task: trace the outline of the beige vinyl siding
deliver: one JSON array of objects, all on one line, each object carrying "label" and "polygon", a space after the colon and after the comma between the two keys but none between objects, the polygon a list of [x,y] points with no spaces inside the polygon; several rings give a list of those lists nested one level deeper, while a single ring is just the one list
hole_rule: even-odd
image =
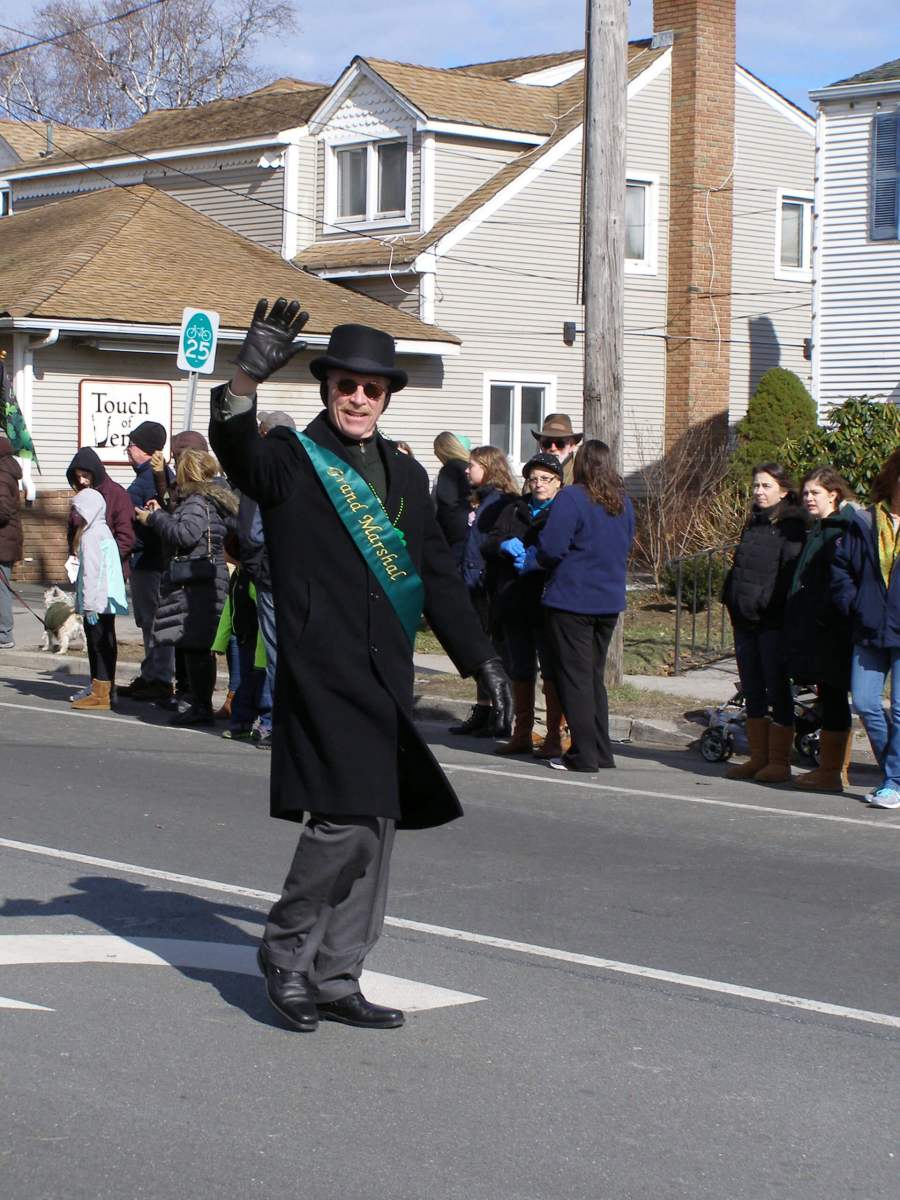
[{"label": "beige vinyl siding", "polygon": [[779,190],[813,196],[815,147],[812,122],[808,134],[749,89],[738,75],[735,100],[736,142],[733,204],[734,222],[732,275],[731,388],[729,415],[733,423],[742,417],[762,373],[778,365],[794,372],[811,388],[811,364],[803,358],[803,340],[811,335],[811,282],[776,279],[776,253],[779,218]]},{"label": "beige vinyl siding", "polygon": [[146,182],[152,183],[176,199],[245,237],[276,251],[281,251],[284,192],[283,168],[244,167],[239,169],[202,173],[202,179],[190,179],[169,175],[160,177],[148,174]]},{"label": "beige vinyl siding", "polygon": [[[78,411],[79,381],[84,378],[171,382],[173,391],[173,431],[181,429],[187,379],[176,368],[174,339],[170,355],[103,352],[76,345],[77,339],[62,338],[56,346],[35,353],[36,376],[33,385],[33,413],[31,428],[42,470],[33,476],[39,492],[67,488],[65,472],[78,447]],[[309,371],[309,361],[322,350],[315,347],[296,357],[291,364],[259,389],[259,408],[287,411],[302,429],[321,409],[318,384]],[[404,437],[403,429],[414,424],[410,413],[427,414],[429,399],[440,386],[441,370],[439,358],[404,356],[398,361],[410,374],[410,387],[394,399],[382,425],[385,432]],[[230,378],[234,344],[220,344],[217,371],[210,377],[200,377],[191,426],[205,433],[209,423],[209,397],[211,389]],[[135,476],[129,466],[107,468],[111,477],[127,488]]]},{"label": "beige vinyl siding", "polygon": [[[444,388],[429,404],[430,428],[446,428],[468,435],[476,444],[488,436],[488,414],[484,399],[486,373],[499,378],[542,377],[555,386],[555,400],[548,396],[548,406],[570,414],[578,429],[583,427],[583,336],[571,348],[562,342],[563,321],[583,322],[579,285],[581,166],[581,148],[578,142],[566,154],[438,261],[436,323],[463,339],[462,355],[444,360]],[[666,299],[668,131],[669,75],[666,71],[629,102],[628,168],[660,177],[658,275],[626,275],[626,329],[663,328]],[[662,438],[665,367],[664,342],[658,338],[625,337],[626,462],[629,473],[655,458]]]},{"label": "beige vinyl siding", "polygon": [[361,279],[336,280],[353,290],[385,304],[419,317],[420,311],[419,282],[415,274],[398,274],[393,277],[369,277]]},{"label": "beige vinyl siding", "polygon": [[491,177],[507,163],[518,157],[527,147],[495,143],[483,140],[435,137],[434,170],[435,221],[439,220],[458,203]]},{"label": "beige vinyl siding", "polygon": [[155,186],[242,235],[277,250],[282,246],[283,172],[281,168],[259,168],[257,164],[262,150],[247,152],[175,160],[171,162],[143,162],[102,169],[102,173],[85,171],[69,175],[22,181],[14,184],[14,209],[19,211],[76,194],[110,187],[145,183]]},{"label": "beige vinyl siding", "polygon": [[298,216],[297,221],[297,248],[300,250],[316,240],[318,229],[316,222],[317,210],[317,189],[320,172],[318,164],[319,147],[314,138],[303,138],[299,144],[299,176],[297,193],[295,203]]},{"label": "beige vinyl siding", "polygon": [[889,111],[900,104],[900,91],[894,94],[853,102],[826,101],[821,115],[824,137],[820,150],[822,213],[817,229],[819,292],[815,336],[817,399],[821,413],[850,396],[877,395],[900,404],[900,241],[870,241],[868,235],[872,121],[877,109]]}]

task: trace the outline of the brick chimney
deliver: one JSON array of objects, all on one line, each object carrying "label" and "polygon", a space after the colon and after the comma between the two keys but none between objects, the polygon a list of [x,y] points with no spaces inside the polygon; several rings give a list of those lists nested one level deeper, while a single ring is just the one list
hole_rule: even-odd
[{"label": "brick chimney", "polygon": [[670,150],[670,222],[669,226],[665,430],[666,447],[670,449],[691,426],[702,424],[725,437],[729,410],[732,253],[732,191],[734,158],[735,0],[653,0],[654,32],[673,31]]}]

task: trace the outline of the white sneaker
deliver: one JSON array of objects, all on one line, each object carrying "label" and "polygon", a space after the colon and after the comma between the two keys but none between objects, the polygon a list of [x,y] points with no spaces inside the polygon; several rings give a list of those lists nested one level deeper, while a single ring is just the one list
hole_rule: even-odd
[{"label": "white sneaker", "polygon": [[559,771],[568,771],[569,768],[561,757],[547,759],[547,765],[552,769]]},{"label": "white sneaker", "polygon": [[869,794],[866,799],[870,806],[874,808],[889,809],[900,809],[900,792],[888,787],[881,787]]}]

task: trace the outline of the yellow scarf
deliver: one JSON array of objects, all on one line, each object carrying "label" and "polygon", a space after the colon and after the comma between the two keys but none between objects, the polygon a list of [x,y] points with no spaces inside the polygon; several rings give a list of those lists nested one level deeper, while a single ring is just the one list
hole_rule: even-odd
[{"label": "yellow scarf", "polygon": [[900,524],[896,529],[889,506],[883,502],[876,506],[879,560],[882,576],[886,587],[888,587],[892,570],[900,552]]}]

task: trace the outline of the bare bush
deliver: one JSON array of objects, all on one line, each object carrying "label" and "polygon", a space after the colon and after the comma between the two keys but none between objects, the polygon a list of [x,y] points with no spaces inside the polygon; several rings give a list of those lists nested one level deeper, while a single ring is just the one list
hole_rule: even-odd
[{"label": "bare bush", "polygon": [[634,564],[651,574],[657,588],[661,587],[666,564],[672,559],[701,550],[722,546],[737,539],[746,514],[746,496],[735,484],[728,481],[729,449],[716,425],[698,424],[682,437],[668,453],[652,459],[644,451],[646,445],[639,430],[635,431],[642,494],[635,501],[637,523],[634,553]]}]

